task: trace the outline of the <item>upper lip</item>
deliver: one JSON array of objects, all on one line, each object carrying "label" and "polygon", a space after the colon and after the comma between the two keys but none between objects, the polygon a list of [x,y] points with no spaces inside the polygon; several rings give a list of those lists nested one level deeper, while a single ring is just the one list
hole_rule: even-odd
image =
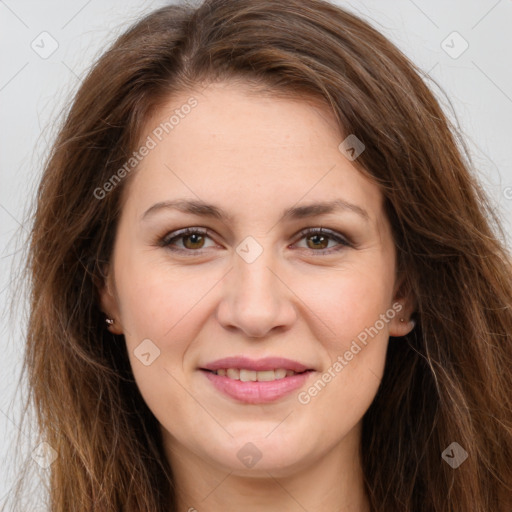
[{"label": "upper lip", "polygon": [[219,359],[205,365],[201,368],[212,371],[220,369],[246,369],[256,371],[261,371],[279,369],[291,370],[297,373],[303,372],[312,369],[301,363],[286,358],[278,357],[270,357],[259,359],[251,359],[244,357],[227,357],[225,358]]}]

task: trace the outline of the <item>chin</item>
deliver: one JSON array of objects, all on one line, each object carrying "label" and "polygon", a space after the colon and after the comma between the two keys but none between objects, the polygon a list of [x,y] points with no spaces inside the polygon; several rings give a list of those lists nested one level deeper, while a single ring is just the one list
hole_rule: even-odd
[{"label": "chin", "polygon": [[[303,437],[295,439],[290,436],[274,433],[261,435],[261,429],[255,429],[254,435],[246,431],[245,435],[233,436],[224,445],[220,442],[215,442],[215,451],[211,451],[211,444],[203,447],[207,452],[202,454],[201,459],[207,457],[213,465],[222,467],[227,471],[239,476],[268,477],[269,472],[272,476],[286,477],[311,464],[313,457],[308,456]],[[301,452],[296,448],[301,447]]]}]

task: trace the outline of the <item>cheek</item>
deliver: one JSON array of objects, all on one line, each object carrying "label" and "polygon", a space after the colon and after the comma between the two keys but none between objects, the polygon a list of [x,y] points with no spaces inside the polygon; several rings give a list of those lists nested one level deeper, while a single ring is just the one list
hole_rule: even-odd
[{"label": "cheek", "polygon": [[187,398],[188,381],[183,365],[186,360],[188,351],[193,348],[194,340],[199,339],[202,317],[208,314],[204,309],[206,303],[200,300],[214,284],[209,276],[191,278],[189,273],[181,273],[175,269],[167,271],[155,265],[142,272],[126,272],[123,290],[122,316],[127,325],[124,333],[131,366],[137,386],[147,405],[161,424],[168,424],[171,418],[176,416],[185,417],[188,411],[195,411],[195,403]]},{"label": "cheek", "polygon": [[121,301],[121,313],[123,323],[131,342],[144,338],[151,338],[159,345],[169,338],[173,340],[173,347],[178,348],[181,340],[190,339],[193,333],[193,325],[197,325],[197,316],[201,309],[202,300],[219,279],[216,273],[195,270],[191,267],[180,268],[165,260],[161,253],[155,251],[153,254],[136,253],[123,259],[118,266],[121,270],[116,273],[117,288]]},{"label": "cheek", "polygon": [[[352,340],[364,338],[364,333],[375,324],[390,308],[392,280],[388,277],[393,274],[377,262],[370,271],[355,268],[345,269],[337,275],[331,275],[324,279],[316,280],[315,285],[304,283],[303,296],[307,297],[307,305],[315,314],[317,318],[316,323],[322,329],[315,335],[323,344],[333,358],[349,349]],[[381,338],[387,338],[388,332],[388,322],[379,321],[377,327]]]},{"label": "cheek", "polygon": [[179,396],[179,380],[181,383],[182,363],[191,343],[196,338],[201,325],[198,317],[204,314],[204,304],[201,300],[214,283],[213,277],[203,273],[202,278],[186,270],[173,267],[151,255],[127,251],[125,256],[119,256],[116,262],[116,286],[120,302],[120,312],[129,357],[135,379],[139,388],[150,408],[155,412],[155,405],[160,406],[164,396],[161,392],[162,386],[170,392],[164,398],[172,400],[172,396]]},{"label": "cheek", "polygon": [[[321,321],[316,321],[319,329],[314,335],[321,341],[328,358],[327,366],[323,371],[299,397],[299,402],[307,408],[311,406],[319,414],[319,421],[334,423],[339,425],[352,424],[364,414],[375,396],[383,374],[389,335],[389,323],[396,313],[390,307],[392,283],[384,270],[375,268],[371,273],[346,272],[339,279],[324,281],[322,290],[309,295],[308,305]],[[341,406],[332,408],[334,403]]]}]

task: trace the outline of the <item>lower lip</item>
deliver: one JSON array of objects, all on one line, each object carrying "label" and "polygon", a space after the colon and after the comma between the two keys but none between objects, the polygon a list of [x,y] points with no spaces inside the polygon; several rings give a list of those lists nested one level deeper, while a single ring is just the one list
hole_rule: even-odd
[{"label": "lower lip", "polygon": [[241,402],[252,404],[269,403],[277,400],[285,396],[304,385],[305,381],[314,372],[310,371],[271,381],[263,382],[254,381],[244,382],[215,374],[206,370],[201,370],[210,381],[218,390],[231,397]]}]

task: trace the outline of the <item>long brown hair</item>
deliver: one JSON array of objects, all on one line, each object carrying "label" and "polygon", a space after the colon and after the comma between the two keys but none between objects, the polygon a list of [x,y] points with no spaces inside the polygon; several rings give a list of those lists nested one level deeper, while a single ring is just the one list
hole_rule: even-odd
[{"label": "long brown hair", "polygon": [[[144,402],[133,379],[123,338],[107,332],[96,292],[103,278],[102,265],[110,260],[123,191],[135,170],[99,199],[97,191],[128,161],[140,142],[142,128],[154,111],[175,92],[189,91],[218,80],[248,81],[270,93],[322,100],[333,113],[344,135],[353,134],[366,145],[356,162],[359,169],[380,186],[393,231],[404,288],[416,296],[415,329],[401,340],[390,340],[385,372],[378,394],[363,419],[362,459],[366,486],[373,512],[510,512],[512,489],[512,285],[511,258],[505,247],[503,229],[475,175],[467,149],[426,84],[422,72],[382,35],[355,15],[322,0],[208,0],[197,7],[170,5],[151,13],[122,35],[92,68],[75,97],[47,161],[38,192],[27,265],[30,290],[30,311],[24,367],[30,390],[26,406],[33,406],[42,438],[59,454],[49,470],[49,500],[51,512],[86,511],[167,512],[174,503],[173,476],[162,449],[157,421]],[[440,454],[455,441],[469,454],[456,470]]]}]

